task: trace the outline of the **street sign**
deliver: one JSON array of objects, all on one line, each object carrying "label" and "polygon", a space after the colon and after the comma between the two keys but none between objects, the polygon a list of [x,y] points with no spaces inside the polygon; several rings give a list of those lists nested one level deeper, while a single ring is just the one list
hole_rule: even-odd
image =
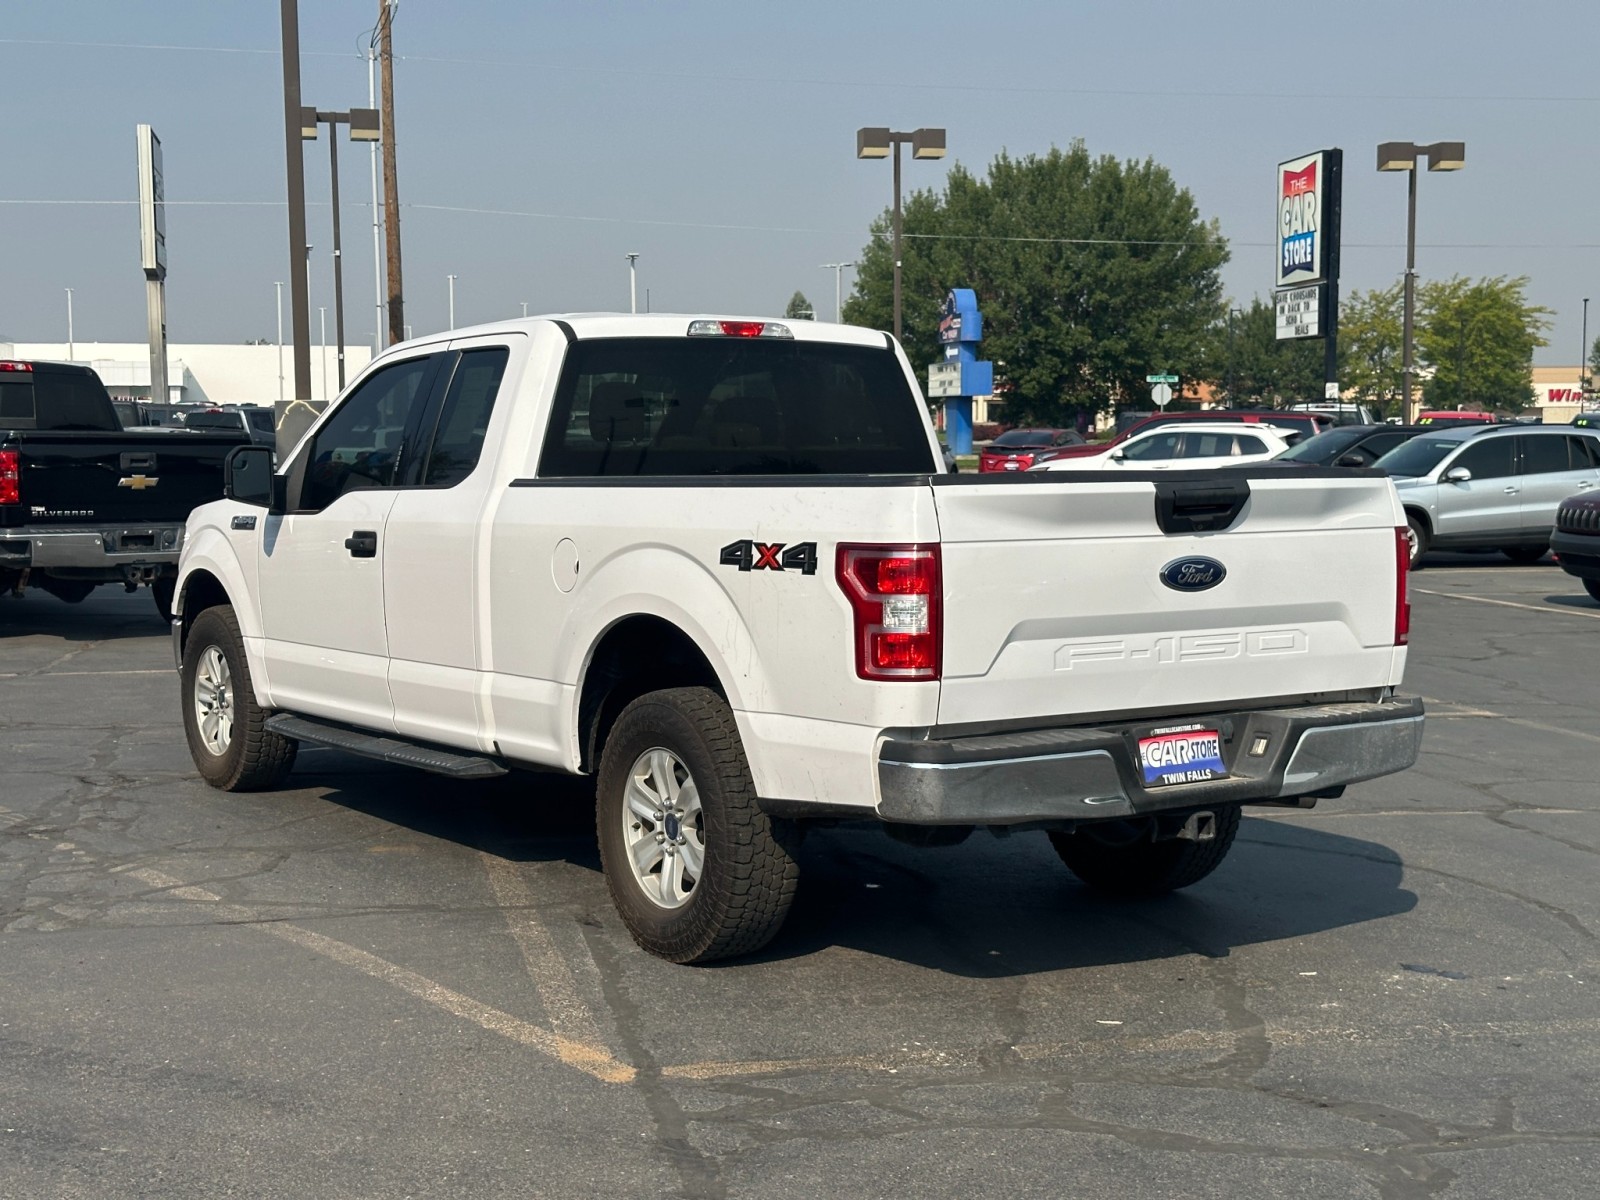
[{"label": "street sign", "polygon": [[1179,382],[1179,377],[1174,374],[1151,374],[1146,376],[1146,382],[1153,384],[1174,384]]},{"label": "street sign", "polygon": [[1172,388],[1167,382],[1158,382],[1151,387],[1151,400],[1159,407],[1165,408],[1172,400]]},{"label": "street sign", "polygon": [[928,368],[928,398],[961,397],[962,365],[958,360],[930,364]]}]

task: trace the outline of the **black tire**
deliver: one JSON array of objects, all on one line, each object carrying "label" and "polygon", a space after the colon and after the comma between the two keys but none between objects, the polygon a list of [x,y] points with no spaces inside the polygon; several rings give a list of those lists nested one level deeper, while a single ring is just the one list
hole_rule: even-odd
[{"label": "black tire", "polygon": [[1407,524],[1410,536],[1411,555],[1409,561],[1409,567],[1413,570],[1418,569],[1420,560],[1427,551],[1431,539],[1427,525],[1418,515],[1407,512]]},{"label": "black tire", "polygon": [[170,622],[172,618],[172,605],[175,594],[176,579],[172,577],[160,577],[150,583],[150,593],[160,618],[165,622]]},{"label": "black tire", "polygon": [[1215,808],[1216,830],[1212,841],[1200,842],[1179,839],[1149,841],[1147,827],[1131,828],[1123,822],[1084,826],[1074,833],[1050,833],[1051,843],[1067,867],[1088,887],[1123,896],[1155,896],[1189,886],[1207,877],[1222,861],[1234,841],[1240,822],[1240,810],[1237,804]]},{"label": "black tire", "polygon": [[1600,579],[1586,578],[1581,581],[1585,589],[1591,597],[1598,602],[1600,602]]},{"label": "black tire", "polygon": [[[191,755],[199,773],[212,786],[225,791],[247,791],[268,789],[280,783],[294,764],[298,743],[267,731],[264,726],[268,713],[256,701],[237,619],[231,606],[222,605],[203,610],[193,623],[185,643],[181,675],[181,704],[185,731]],[[219,752],[209,747],[198,710],[195,681],[209,650],[218,651],[227,669],[227,696],[231,698],[231,731]]]},{"label": "black tire", "polygon": [[[607,737],[600,760],[596,813],[599,848],[604,872],[614,904],[636,943],[652,954],[676,963],[701,963],[753,952],[767,944],[781,928],[795,895],[799,872],[792,853],[798,841],[792,824],[771,820],[759,805],[733,715],[726,702],[708,688],[660,690],[638,698],[624,709]],[[627,796],[646,755],[664,749],[694,784],[700,813],[692,828],[673,819],[657,826],[634,815]],[[675,907],[666,907],[648,893],[628,851],[630,836],[639,844],[658,828],[681,838],[693,837],[701,848],[698,875]],[[668,864],[663,857],[652,888],[659,884]],[[680,865],[680,880],[689,878],[688,857]]]},{"label": "black tire", "polygon": [[1549,550],[1548,544],[1530,544],[1502,548],[1503,555],[1513,562],[1522,565],[1532,565],[1543,559]]}]

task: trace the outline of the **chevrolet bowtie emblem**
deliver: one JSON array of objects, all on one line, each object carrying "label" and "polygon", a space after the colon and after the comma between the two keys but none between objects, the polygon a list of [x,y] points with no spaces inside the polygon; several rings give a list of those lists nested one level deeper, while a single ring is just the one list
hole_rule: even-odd
[{"label": "chevrolet bowtie emblem", "polygon": [[158,486],[159,477],[152,477],[140,474],[123,477],[119,481],[118,486],[122,488],[129,488],[139,491]]}]

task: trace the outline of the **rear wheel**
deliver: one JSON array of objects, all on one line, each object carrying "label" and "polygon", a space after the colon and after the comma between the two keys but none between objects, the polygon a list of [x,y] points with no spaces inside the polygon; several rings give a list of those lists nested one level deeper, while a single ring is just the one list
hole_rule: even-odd
[{"label": "rear wheel", "polygon": [[1420,559],[1427,550],[1430,538],[1426,524],[1419,516],[1407,512],[1407,539],[1410,553],[1409,558],[1409,568],[1416,569]]},{"label": "rear wheel", "polygon": [[1598,602],[1600,602],[1600,579],[1585,578],[1582,582],[1589,595]]},{"label": "rear wheel", "polygon": [[615,906],[636,943],[657,956],[678,963],[701,963],[756,951],[778,932],[792,903],[798,879],[792,828],[768,817],[759,805],[731,709],[717,694],[705,688],[680,688],[649,693],[625,707],[608,736],[601,757],[597,794],[597,832],[604,871]]},{"label": "rear wheel", "polygon": [[1525,565],[1534,564],[1544,558],[1549,549],[1548,544],[1543,543],[1506,547],[1502,548],[1502,553],[1514,563]]},{"label": "rear wheel", "polygon": [[263,790],[277,785],[292,768],[298,743],[265,730],[267,712],[256,701],[238,623],[232,608],[224,605],[206,609],[196,618],[185,642],[181,679],[184,726],[191,755],[201,776],[212,786],[227,791]]},{"label": "rear wheel", "polygon": [[1209,875],[1222,861],[1234,841],[1240,821],[1240,810],[1237,804],[1216,807],[1214,838],[1203,842],[1180,839],[1150,841],[1152,829],[1148,822],[1109,822],[1084,826],[1072,833],[1050,833],[1051,844],[1068,868],[1084,883],[1098,890],[1125,896],[1154,896],[1192,885]]}]

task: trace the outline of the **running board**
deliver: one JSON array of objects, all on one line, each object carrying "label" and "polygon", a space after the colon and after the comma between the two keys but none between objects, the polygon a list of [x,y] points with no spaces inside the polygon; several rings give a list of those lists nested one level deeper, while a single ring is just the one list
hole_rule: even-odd
[{"label": "running board", "polygon": [[484,779],[506,774],[508,769],[496,760],[480,755],[467,754],[352,729],[315,719],[280,713],[266,719],[265,728],[272,733],[288,738],[460,779]]}]

